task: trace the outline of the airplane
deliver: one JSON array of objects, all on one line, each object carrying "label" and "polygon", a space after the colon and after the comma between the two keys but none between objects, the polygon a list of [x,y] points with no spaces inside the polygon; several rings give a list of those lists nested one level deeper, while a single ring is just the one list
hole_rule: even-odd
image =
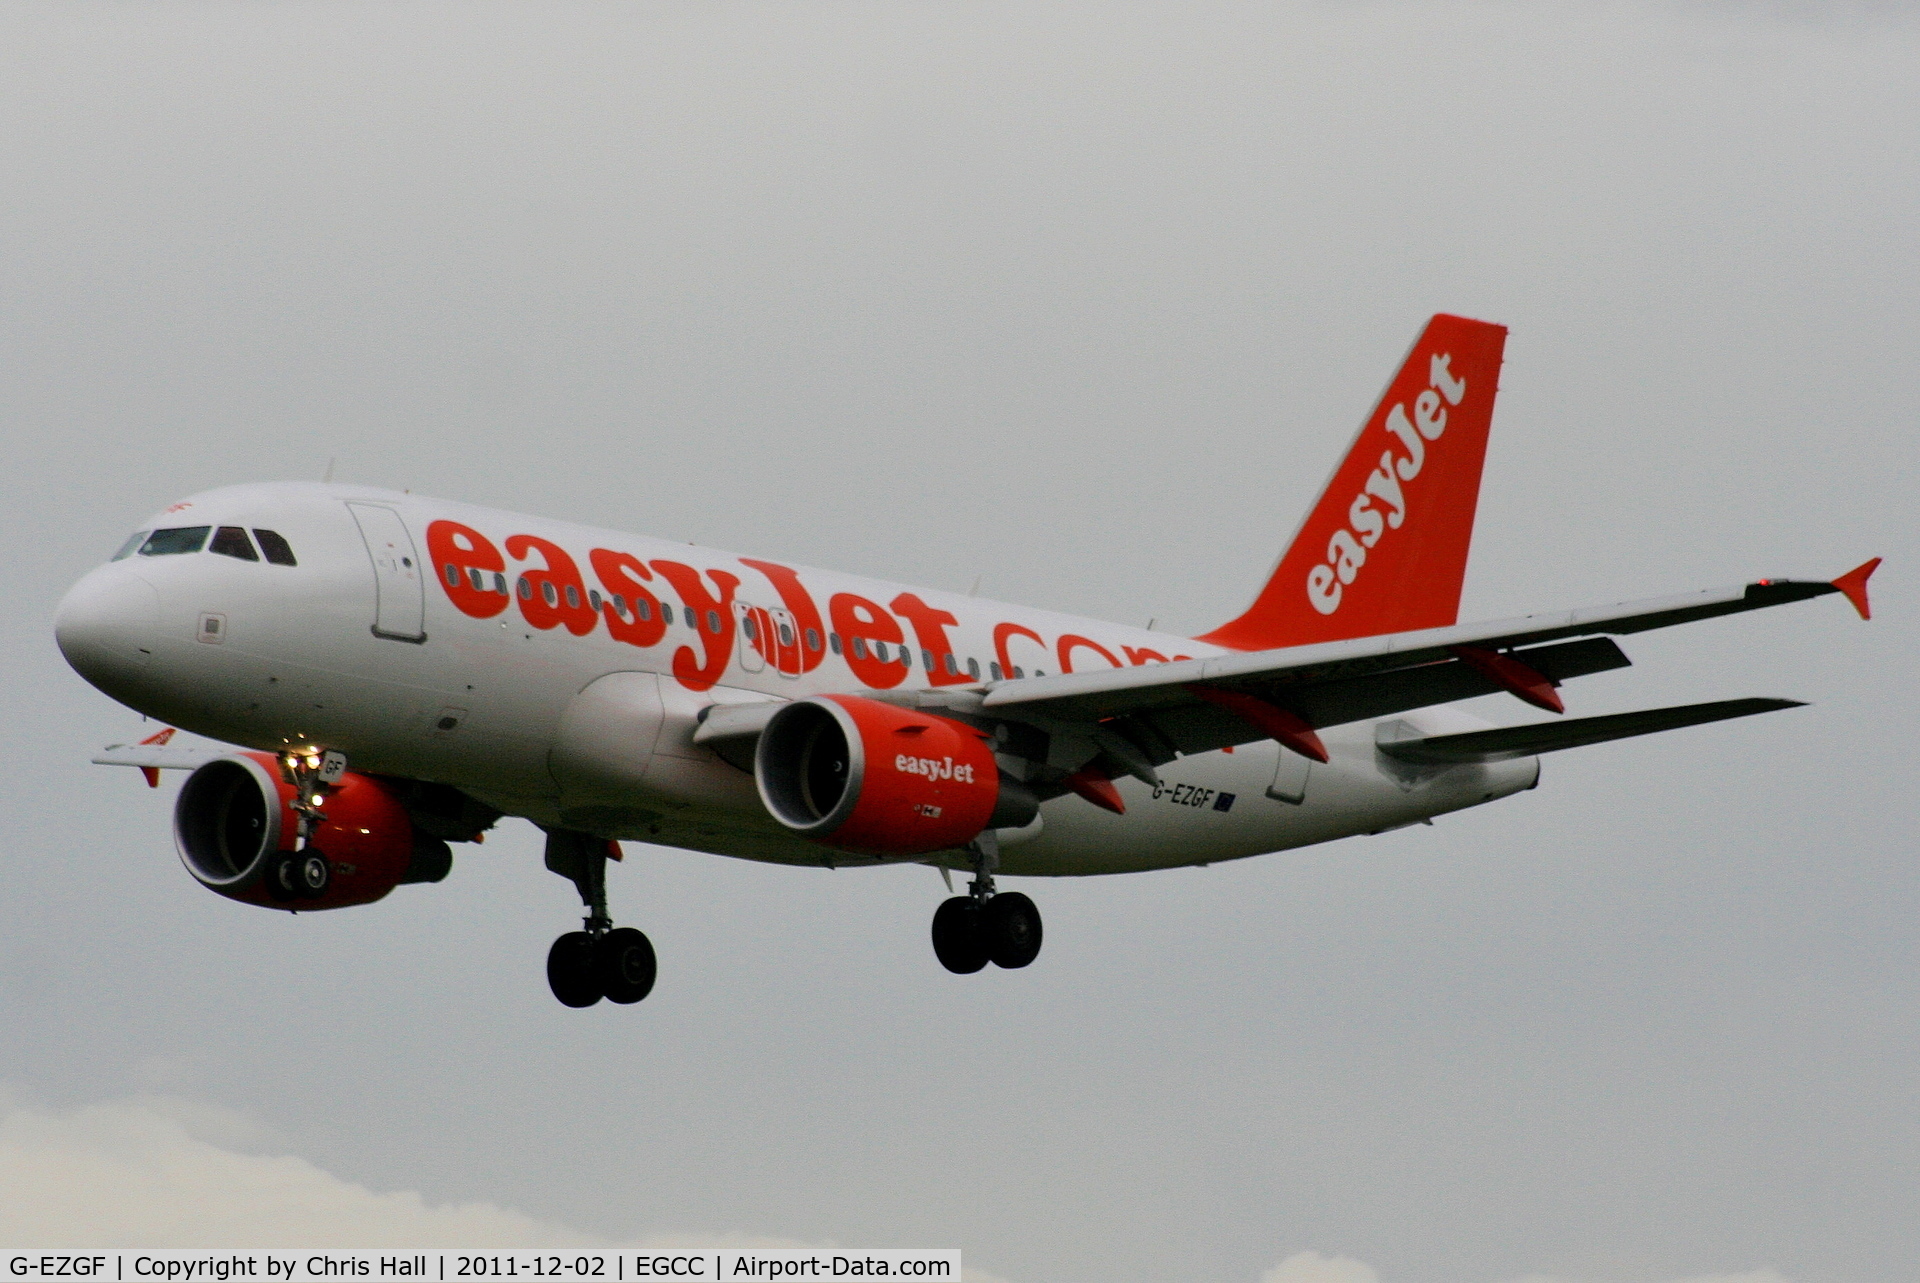
[{"label": "airplane", "polygon": [[[479,842],[502,817],[524,817],[545,831],[545,866],[575,883],[586,914],[547,954],[549,988],[568,1007],[640,1002],[654,988],[658,960],[644,932],[612,924],[606,869],[634,841],[813,869],[927,863],[948,883],[930,928],[936,959],[954,974],[1030,965],[1044,940],[1037,905],[996,878],[1109,874],[1202,865],[1409,826],[1536,787],[1543,753],[1798,706],[1795,700],[1747,698],[1567,719],[1559,689],[1573,679],[1630,665],[1615,637],[1838,592],[1866,619],[1873,559],[1832,581],[1762,579],[1734,588],[1462,625],[1456,622],[1507,329],[1442,313],[1430,319],[1250,607],[1194,639],[379,488],[327,483],[245,484],[210,490],[166,506],[67,593],[54,621],[63,656],[88,683],[170,729],[94,757],[101,764],[190,771],[174,802],[173,838],[188,873],[215,893],[252,905],[298,912],[360,905],[449,874],[452,844]],[[1503,691],[1555,718],[1501,727],[1453,705]],[[173,727],[231,747],[170,745]],[[972,874],[965,895],[953,894],[952,871]]]}]

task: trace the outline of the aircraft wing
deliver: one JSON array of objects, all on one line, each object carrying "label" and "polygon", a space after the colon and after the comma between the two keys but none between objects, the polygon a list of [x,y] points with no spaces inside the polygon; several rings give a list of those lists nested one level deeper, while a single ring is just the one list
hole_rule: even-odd
[{"label": "aircraft wing", "polygon": [[106,747],[89,761],[93,764],[136,767],[150,770],[167,769],[192,770],[231,751],[209,748],[169,747],[162,745],[125,745],[115,744]]},{"label": "aircraft wing", "polygon": [[1019,679],[994,685],[981,699],[981,711],[1051,727],[1094,726],[1114,765],[1142,777],[1174,757],[1271,737],[1321,757],[1313,729],[1504,691],[1557,712],[1561,705],[1552,690],[1570,678],[1626,666],[1631,663],[1612,638],[1841,592],[1867,617],[1865,582],[1877,559],[1834,581],[1761,580],[1740,587],[1450,627],[1143,666]]}]

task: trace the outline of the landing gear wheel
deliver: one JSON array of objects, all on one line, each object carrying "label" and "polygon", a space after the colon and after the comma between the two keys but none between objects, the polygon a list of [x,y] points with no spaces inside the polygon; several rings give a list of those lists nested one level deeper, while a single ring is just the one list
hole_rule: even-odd
[{"label": "landing gear wheel", "polygon": [[298,856],[294,871],[297,893],[301,898],[316,899],[325,895],[330,886],[332,873],[332,863],[324,853],[316,850],[309,850]]},{"label": "landing gear wheel", "polygon": [[560,1002],[569,1007],[582,1008],[594,1005],[605,995],[596,965],[594,941],[585,931],[562,934],[550,948],[547,964],[547,972],[550,988]]},{"label": "landing gear wheel", "polygon": [[987,954],[996,965],[1009,969],[1023,968],[1035,960],[1042,946],[1042,924],[1039,912],[1029,897],[1017,892],[998,894],[986,902],[981,911],[982,940]]},{"label": "landing gear wheel", "polygon": [[262,885],[269,898],[277,902],[292,901],[300,896],[299,857],[296,853],[283,853],[273,857],[265,869]]},{"label": "landing gear wheel", "polygon": [[657,960],[652,946],[646,934],[631,928],[617,928],[606,933],[593,947],[594,970],[601,989],[608,1000],[622,1004],[636,1003],[647,997],[654,985],[657,973]]},{"label": "landing gear wheel", "polygon": [[943,902],[934,915],[931,932],[934,951],[942,965],[952,973],[969,974],[982,970],[990,959],[985,937],[982,906],[969,896],[956,896]]}]

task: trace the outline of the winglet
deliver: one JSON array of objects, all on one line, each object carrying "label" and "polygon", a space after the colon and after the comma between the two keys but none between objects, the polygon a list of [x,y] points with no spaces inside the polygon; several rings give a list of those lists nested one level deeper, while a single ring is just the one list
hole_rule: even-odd
[{"label": "winglet", "polygon": [[1871,614],[1866,584],[1883,559],[1875,557],[1832,581],[1832,586],[1846,596],[1864,621],[1871,618]]},{"label": "winglet", "polygon": [[[140,741],[141,746],[165,746],[176,733],[176,728],[168,727]],[[159,768],[151,766],[144,766],[139,768],[149,787],[157,790],[160,784]]]}]

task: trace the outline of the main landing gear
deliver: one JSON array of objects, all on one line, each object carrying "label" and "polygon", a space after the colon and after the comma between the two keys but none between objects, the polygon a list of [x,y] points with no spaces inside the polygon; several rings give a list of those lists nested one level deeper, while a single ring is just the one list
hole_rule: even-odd
[{"label": "main landing gear", "polygon": [[974,859],[976,875],[969,885],[969,895],[952,897],[941,904],[933,919],[931,933],[935,954],[948,971],[963,975],[980,971],[990,962],[1007,969],[1022,968],[1033,962],[1041,949],[1043,932],[1040,914],[1030,897],[1018,892],[996,894],[993,873],[998,864],[997,843],[991,834],[985,834],[968,848]]},{"label": "main landing gear", "polygon": [[653,988],[658,968],[651,943],[643,933],[633,928],[614,928],[608,911],[605,888],[606,860],[619,858],[618,844],[582,833],[560,830],[547,833],[546,867],[574,881],[587,912],[583,930],[563,934],[552,944],[547,961],[547,976],[554,995],[564,1006],[585,1008],[605,999],[627,1005],[643,1000]]}]

